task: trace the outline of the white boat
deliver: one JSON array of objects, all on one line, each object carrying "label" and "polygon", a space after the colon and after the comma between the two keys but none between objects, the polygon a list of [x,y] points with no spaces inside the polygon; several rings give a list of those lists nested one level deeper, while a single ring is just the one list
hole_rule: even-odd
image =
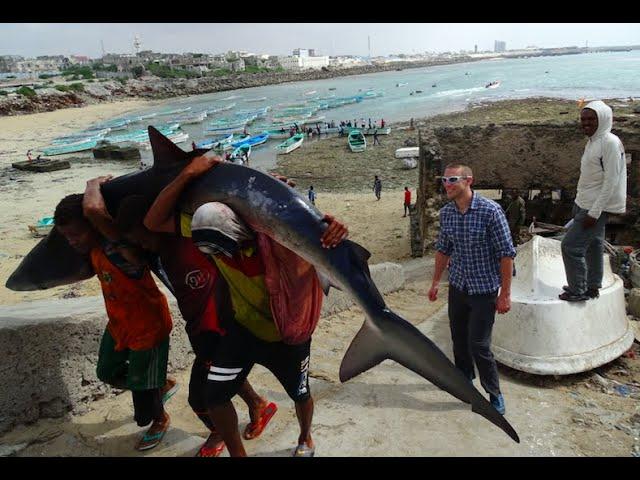
[{"label": "white boat", "polygon": [[318,115],[320,116],[308,117],[310,118],[305,118],[302,122],[303,125],[310,125],[321,122],[327,117],[323,115]]},{"label": "white boat", "polygon": [[364,135],[373,135],[376,131],[378,135],[388,135],[392,132],[390,127],[380,128],[382,127],[373,127],[375,128],[371,128],[361,129]]},{"label": "white boat", "polygon": [[492,89],[498,88],[501,84],[501,81],[494,81],[496,82],[492,82],[486,85],[485,88]]},{"label": "white boat", "polygon": [[293,151],[301,146],[304,140],[304,134],[296,134],[284,142],[275,147],[278,154],[287,154]]},{"label": "white boat", "polygon": [[604,255],[604,272],[600,297],[582,302],[568,302],[558,299],[566,279],[559,240],[535,236],[530,241],[518,247],[516,259],[516,274],[512,282],[511,310],[505,314],[496,316],[493,332],[492,349],[497,361],[512,368],[526,372],[543,375],[563,375],[587,371],[612,361],[630,348],[634,340],[634,334],[626,314],[623,281],[612,272],[608,256]]},{"label": "white boat", "polygon": [[199,113],[180,117],[175,120],[181,124],[194,124],[201,123],[207,117],[207,113],[208,112],[204,111]]},{"label": "white boat", "polygon": [[419,157],[419,147],[403,147],[405,148],[400,148],[395,151],[395,158],[404,158]]},{"label": "white boat", "polygon": [[318,92],[316,90],[312,90],[312,91],[305,92],[304,94],[305,96],[309,96],[314,94]]},{"label": "white boat", "polygon": [[413,157],[409,157],[411,158],[404,158],[402,159],[403,163],[403,169],[412,169],[417,167],[417,159]]},{"label": "white boat", "polygon": [[400,82],[396,84],[396,87],[403,87],[409,84],[406,82]]}]

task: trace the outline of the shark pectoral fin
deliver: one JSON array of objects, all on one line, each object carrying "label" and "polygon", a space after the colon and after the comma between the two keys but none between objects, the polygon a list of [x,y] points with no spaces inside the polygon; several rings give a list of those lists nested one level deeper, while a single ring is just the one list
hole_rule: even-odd
[{"label": "shark pectoral fin", "polygon": [[332,287],[338,290],[341,290],[341,288],[331,282],[330,278],[317,270],[316,271],[319,281],[322,289],[325,295],[325,296],[329,294],[329,289]]},{"label": "shark pectoral fin", "polygon": [[354,377],[380,363],[388,358],[381,338],[371,325],[366,319],[361,328],[351,343],[341,362],[339,373],[340,382],[345,382]]}]

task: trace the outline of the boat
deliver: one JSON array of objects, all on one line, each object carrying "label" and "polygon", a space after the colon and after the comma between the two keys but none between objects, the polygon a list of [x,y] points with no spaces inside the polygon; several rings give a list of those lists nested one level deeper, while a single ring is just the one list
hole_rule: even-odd
[{"label": "boat", "polygon": [[242,144],[234,149],[230,157],[233,163],[243,164],[247,163],[252,151],[252,146],[248,144]]},{"label": "boat", "polygon": [[51,231],[55,225],[53,217],[43,217],[34,225],[28,225],[28,228],[32,235],[36,237],[43,237],[48,235]]},{"label": "boat", "polygon": [[207,115],[206,111],[200,113],[179,117],[175,120],[181,124],[192,124],[201,123],[207,116]]},{"label": "boat", "polygon": [[254,147],[264,144],[269,138],[269,133],[263,133],[258,135],[249,137],[232,143],[231,145],[234,149],[242,145],[246,144],[250,145]]},{"label": "boat", "polygon": [[380,97],[384,96],[384,92],[380,91],[378,92],[369,90],[363,94],[363,99],[371,99]]},{"label": "boat", "polygon": [[327,89],[330,91],[336,90],[336,88],[335,87],[331,87]]},{"label": "boat", "polygon": [[310,117],[303,120],[302,123],[304,125],[310,125],[321,122],[327,117],[323,115],[319,115],[319,116]]},{"label": "boat", "polygon": [[108,128],[112,131],[116,130],[120,130],[128,128],[129,124],[131,123],[131,119],[115,119],[99,124],[94,128]]},{"label": "boat", "polygon": [[233,134],[226,134],[220,136],[213,139],[206,139],[196,143],[195,144],[197,149],[209,149],[231,142],[232,138],[233,138]]},{"label": "boat", "polygon": [[[185,132],[180,131],[178,132],[173,132],[166,135],[165,134],[166,138],[173,142],[175,144],[183,143],[189,139],[189,134]],[[151,145],[149,139],[137,142],[134,142],[138,148],[141,148],[147,150],[151,150]]]},{"label": "boat", "polygon": [[321,127],[320,129],[320,133],[323,134],[335,134],[340,133],[340,129],[343,128],[344,131],[344,127]]},{"label": "boat", "polygon": [[48,156],[52,156],[79,152],[93,149],[97,144],[98,140],[94,139],[90,139],[90,140],[75,142],[67,144],[53,145],[42,149],[43,155]]},{"label": "boat", "polygon": [[360,131],[356,129],[357,130],[353,130],[349,133],[348,140],[348,145],[352,152],[363,152],[366,148],[366,140],[364,136]]},{"label": "boat", "polygon": [[132,123],[137,122],[142,122],[147,119],[157,116],[157,112],[152,112],[154,113],[149,113],[140,115],[132,118],[131,121]]},{"label": "boat", "polygon": [[535,235],[529,242],[519,246],[515,262],[517,274],[512,280],[511,295],[511,308],[508,313],[496,316],[492,337],[492,350],[497,361],[512,368],[530,373],[542,375],[565,375],[587,371],[614,360],[630,348],[634,340],[634,333],[626,314],[623,280],[613,273],[608,256],[604,254],[602,287],[598,298],[574,303],[559,300],[558,295],[566,281],[560,241]]},{"label": "boat", "polygon": [[262,102],[267,100],[267,97],[260,97],[258,98],[250,98],[243,100],[246,102]]},{"label": "boat", "polygon": [[79,135],[71,135],[64,137],[59,137],[51,141],[51,146],[68,145],[85,142],[89,141],[94,140],[98,141],[104,138],[106,134],[94,135]]},{"label": "boat", "polygon": [[406,82],[400,82],[396,84],[396,87],[402,87],[408,85],[408,83]]},{"label": "boat", "polygon": [[290,138],[290,134],[291,128],[286,128],[282,127],[284,128],[266,130],[263,132],[269,134],[269,138],[276,139],[283,139]]},{"label": "boat", "polygon": [[417,167],[417,159],[413,157],[409,157],[411,158],[404,158],[402,159],[403,163],[403,169],[412,169]]},{"label": "boat", "polygon": [[409,158],[413,157],[415,158],[419,157],[419,147],[403,147],[405,148],[400,148],[395,151],[395,158]]},{"label": "boat", "polygon": [[498,88],[501,85],[501,81],[493,81],[495,82],[491,82],[485,86],[485,88],[492,89]]},{"label": "boat", "polygon": [[304,94],[305,96],[309,96],[314,94],[318,92],[316,90],[312,90],[312,91],[305,92]]},{"label": "boat", "polygon": [[287,154],[300,147],[304,140],[304,134],[296,134],[288,139],[274,148],[278,151],[278,154]]}]

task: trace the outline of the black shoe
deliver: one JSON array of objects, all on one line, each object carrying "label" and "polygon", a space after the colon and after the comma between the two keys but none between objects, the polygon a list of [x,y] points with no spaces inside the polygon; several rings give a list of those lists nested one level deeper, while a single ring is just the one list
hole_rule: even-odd
[{"label": "black shoe", "polygon": [[565,292],[559,295],[558,298],[565,301],[572,302],[579,302],[588,300],[591,297],[589,297],[585,294],[575,294],[571,292],[567,291],[565,291]]},{"label": "black shoe", "polygon": [[[599,296],[599,289],[597,288],[591,288],[586,290],[585,295],[592,299],[600,297]],[[562,287],[565,292],[571,292],[568,286],[566,285]]]}]

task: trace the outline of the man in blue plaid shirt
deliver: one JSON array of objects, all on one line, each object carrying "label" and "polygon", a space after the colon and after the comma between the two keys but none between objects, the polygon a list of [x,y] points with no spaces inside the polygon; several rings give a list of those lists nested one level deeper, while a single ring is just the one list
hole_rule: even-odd
[{"label": "man in blue plaid shirt", "polygon": [[455,364],[471,381],[475,378],[474,363],[478,370],[482,386],[489,395],[491,404],[504,416],[505,410],[504,399],[499,386],[497,366],[490,348],[491,336],[496,310],[499,314],[509,312],[511,303],[510,295],[513,261],[516,253],[504,212],[497,203],[481,196],[472,190],[473,174],[471,169],[464,165],[447,165],[442,180],[449,202],[440,210],[440,232],[436,247],[437,251],[433,280],[428,295],[430,301],[436,301],[440,279],[445,268],[449,266],[449,288],[448,309],[453,346]]}]

